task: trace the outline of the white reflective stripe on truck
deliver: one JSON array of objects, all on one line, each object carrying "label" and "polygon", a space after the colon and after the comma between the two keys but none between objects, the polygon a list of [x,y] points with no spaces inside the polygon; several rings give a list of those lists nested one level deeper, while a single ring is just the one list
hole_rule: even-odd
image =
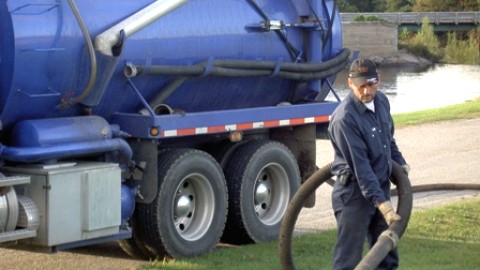
[{"label": "white reflective stripe on truck", "polygon": [[200,127],[180,129],[170,130],[165,130],[161,132],[161,137],[176,137],[196,135],[206,134],[210,134],[233,131],[246,130],[280,127],[283,126],[289,126],[307,124],[319,123],[323,123],[328,122],[330,116],[326,115],[327,116],[317,116],[313,117],[299,118],[276,120],[256,122],[233,124],[217,126],[204,127]]}]

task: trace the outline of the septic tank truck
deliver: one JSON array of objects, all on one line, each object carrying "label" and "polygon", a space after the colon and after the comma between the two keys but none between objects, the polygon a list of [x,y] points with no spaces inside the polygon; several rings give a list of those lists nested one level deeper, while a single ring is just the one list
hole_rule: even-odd
[{"label": "septic tank truck", "polygon": [[338,104],[338,99],[327,102],[335,76],[348,63],[349,51],[343,48],[340,16],[333,0],[81,0],[5,0],[0,5],[0,243],[12,248],[33,248],[50,252],[116,240],[127,254],[141,258],[188,257],[210,252],[219,243],[246,244],[276,239],[289,200],[302,182],[315,171],[315,140],[328,123],[329,117]]}]

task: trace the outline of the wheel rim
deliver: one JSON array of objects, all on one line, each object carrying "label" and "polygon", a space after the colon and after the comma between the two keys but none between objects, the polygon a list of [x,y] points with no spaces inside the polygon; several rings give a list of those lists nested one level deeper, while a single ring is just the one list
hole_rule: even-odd
[{"label": "wheel rim", "polygon": [[4,232],[13,231],[17,225],[19,210],[17,197],[15,191],[13,187],[0,187],[0,232]]},{"label": "wheel rim", "polygon": [[190,174],[181,181],[176,190],[173,205],[172,214],[175,227],[179,235],[184,239],[190,241],[194,241],[199,239],[207,232],[211,225],[214,213],[214,192],[208,180],[205,176],[198,174]]},{"label": "wheel rim", "polygon": [[257,216],[262,223],[266,225],[273,225],[277,223],[282,219],[288,204],[290,196],[290,189],[288,176],[284,168],[278,164],[274,163],[265,165],[256,177],[254,189],[254,207]]}]

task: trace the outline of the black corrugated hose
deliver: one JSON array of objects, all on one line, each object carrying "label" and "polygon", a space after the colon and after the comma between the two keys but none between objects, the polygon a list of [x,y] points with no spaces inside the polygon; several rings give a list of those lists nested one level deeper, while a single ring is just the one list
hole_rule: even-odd
[{"label": "black corrugated hose", "polygon": [[356,267],[355,270],[360,270],[375,269],[392,249],[396,247],[399,239],[406,230],[411,213],[413,201],[412,188],[407,174],[405,174],[400,165],[394,162],[393,165],[392,177],[397,185],[398,201],[397,212],[400,216],[401,220],[390,224],[389,228],[381,234],[374,245]]},{"label": "black corrugated hose", "polygon": [[[394,162],[392,175],[393,181],[397,183],[397,189],[392,191],[392,195],[399,195],[398,202],[397,212],[402,218],[400,221],[392,223],[389,227],[378,239],[376,243],[357,266],[355,270],[366,270],[375,269],[390,251],[397,245],[398,239],[402,236],[406,229],[411,214],[413,199],[413,192],[422,192],[438,190],[480,190],[480,184],[436,184],[415,186],[411,186],[408,176],[403,171],[400,165]],[[279,253],[281,266],[283,270],[291,270],[296,269],[294,263],[292,255],[292,239],[296,221],[307,198],[313,194],[319,186],[325,182],[331,182],[331,172],[332,162],[313,173],[302,185],[293,197],[288,207],[282,222],[279,237]]]},{"label": "black corrugated hose", "polygon": [[344,47],[336,56],[323,62],[313,63],[299,63],[266,61],[229,59],[214,59],[189,66],[179,65],[155,65],[149,66],[135,65],[131,63],[127,63],[124,69],[125,76],[132,77],[143,75],[155,75],[192,76],[208,76],[241,77],[266,76],[278,76],[286,79],[307,81],[327,78],[337,73],[341,70],[345,68],[349,60],[350,50]]},{"label": "black corrugated hose", "polygon": [[279,240],[280,262],[283,270],[291,270],[295,269],[292,253],[292,238],[296,221],[303,206],[308,197],[313,194],[320,185],[328,180],[332,177],[331,171],[332,163],[330,163],[318,170],[307,179],[300,187],[291,200],[289,204],[283,219],[282,222],[279,235]]}]

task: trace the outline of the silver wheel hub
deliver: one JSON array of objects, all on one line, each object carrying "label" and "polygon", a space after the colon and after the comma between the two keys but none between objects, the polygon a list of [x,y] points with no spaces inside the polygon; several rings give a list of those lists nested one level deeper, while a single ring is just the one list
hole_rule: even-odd
[{"label": "silver wheel hub", "polygon": [[211,185],[207,178],[203,175],[194,173],[187,176],[181,181],[176,190],[172,208],[173,206],[172,212],[174,225],[179,235],[189,241],[194,241],[200,239],[207,232],[210,227],[214,217],[215,205],[215,195]]},{"label": "silver wheel hub", "polygon": [[262,208],[266,208],[270,200],[271,188],[269,187],[269,183],[265,181],[262,181],[257,185],[255,195],[255,205],[260,207]]},{"label": "silver wheel hub", "polygon": [[180,196],[177,202],[176,206],[175,217],[180,218],[187,217],[192,214],[194,207],[192,199],[188,196],[184,195],[182,196]]},{"label": "silver wheel hub", "polygon": [[274,163],[270,163],[263,167],[256,178],[254,190],[254,202],[253,202],[256,214],[260,221],[266,225],[273,225],[278,223],[285,213],[290,197],[290,188],[288,176],[284,168],[280,164]]},{"label": "silver wheel hub", "polygon": [[13,231],[16,227],[18,219],[19,212],[18,203],[17,197],[15,191],[12,187],[0,187],[0,232],[4,232]]}]

